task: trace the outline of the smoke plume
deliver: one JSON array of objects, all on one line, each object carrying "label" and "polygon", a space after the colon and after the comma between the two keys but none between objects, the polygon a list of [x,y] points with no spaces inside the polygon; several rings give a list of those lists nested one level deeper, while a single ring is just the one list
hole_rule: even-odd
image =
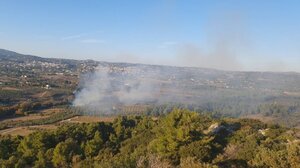
[{"label": "smoke plume", "polygon": [[240,13],[222,13],[222,15],[217,15],[211,18],[204,29],[205,35],[204,37],[199,37],[199,39],[203,39],[203,45],[193,43],[189,44],[184,44],[179,47],[177,54],[177,58],[180,63],[186,66],[199,67],[211,68],[225,70],[242,70],[243,66],[240,59],[243,55],[247,54],[247,49],[249,46],[249,39],[247,35],[247,30],[244,21],[243,15]]},{"label": "smoke plume", "polygon": [[103,66],[99,65],[95,72],[85,75],[81,83],[80,90],[76,93],[76,98],[73,103],[76,106],[86,108],[89,110],[95,110],[102,113],[111,113],[112,110],[119,106],[141,104],[158,103],[162,103],[165,98],[162,94],[162,89],[166,87],[170,88],[174,84],[165,82],[165,86],[162,85],[161,81],[159,81],[159,73],[155,69],[155,68],[149,71],[148,68],[139,66],[137,68],[133,63],[133,66],[126,67],[114,66],[113,65],[107,66]]}]

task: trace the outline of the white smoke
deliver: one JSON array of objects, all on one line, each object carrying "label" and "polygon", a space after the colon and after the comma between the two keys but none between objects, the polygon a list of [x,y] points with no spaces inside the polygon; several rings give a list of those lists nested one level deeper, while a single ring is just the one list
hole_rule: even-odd
[{"label": "white smoke", "polygon": [[87,108],[96,110],[101,112],[109,113],[113,107],[120,105],[127,105],[144,104],[157,102],[163,99],[160,96],[161,85],[157,78],[157,72],[153,71],[149,72],[145,69],[141,68],[135,68],[135,66],[132,66],[124,68],[117,66],[106,66],[108,67],[99,66],[96,71],[90,74],[86,74],[82,82],[81,87],[82,89],[76,94],[76,98],[73,103],[75,106]]}]

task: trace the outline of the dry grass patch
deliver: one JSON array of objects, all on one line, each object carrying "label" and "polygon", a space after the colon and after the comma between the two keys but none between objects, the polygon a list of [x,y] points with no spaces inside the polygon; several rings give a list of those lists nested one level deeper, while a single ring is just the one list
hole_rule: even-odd
[{"label": "dry grass patch", "polygon": [[256,120],[258,120],[265,123],[271,123],[276,119],[274,117],[264,116],[260,114],[256,114],[252,115],[248,115],[240,118],[258,119]]},{"label": "dry grass patch", "polygon": [[53,130],[57,128],[59,126],[53,125],[39,125],[37,126],[28,126],[12,128],[6,129],[4,130],[0,130],[0,134],[3,135],[4,135],[19,136],[17,135],[24,136],[29,135],[29,134],[39,130],[43,131],[44,130]]},{"label": "dry grass patch", "polygon": [[105,117],[89,116],[77,116],[63,121],[61,122],[77,123],[87,123],[102,122],[111,122],[117,117]]}]

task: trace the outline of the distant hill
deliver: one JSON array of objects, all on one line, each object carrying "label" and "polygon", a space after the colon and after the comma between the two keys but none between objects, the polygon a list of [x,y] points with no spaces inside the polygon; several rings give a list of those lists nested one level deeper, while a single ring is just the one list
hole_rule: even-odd
[{"label": "distant hill", "polygon": [[26,66],[31,65],[39,66],[39,64],[44,63],[50,63],[60,65],[66,68],[69,68],[69,70],[76,71],[80,66],[80,64],[98,64],[97,61],[87,60],[74,60],[70,59],[52,58],[47,58],[36,56],[30,55],[26,55],[7,50],[4,49],[0,49],[0,66],[1,68],[1,64],[7,65],[16,64],[25,64],[26,62]]},{"label": "distant hill", "polygon": [[[96,70],[110,72],[106,76],[105,80],[94,81],[98,91],[105,89],[105,94],[100,96],[104,100],[91,100],[101,107],[114,104],[123,104],[138,103],[162,105],[171,103],[175,104],[192,105],[189,107],[215,113],[215,115],[228,116],[243,116],[263,114],[263,116],[272,117],[281,121],[287,124],[300,125],[300,106],[300,73],[288,72],[252,72],[224,71],[204,68],[182,67],[138,64],[124,63],[116,63],[88,60],[77,60],[50,58],[45,58],[34,56],[21,54],[11,51],[0,49],[0,75],[12,75],[16,77],[29,74],[36,76],[40,74],[61,73],[72,75],[86,74]],[[85,79],[84,82],[94,82],[92,81],[100,75],[90,74],[89,80]],[[87,84],[83,84],[79,82],[79,90],[85,87],[89,87]],[[142,98],[136,98],[136,93],[143,93]],[[92,94],[97,94],[97,92],[92,92]]]},{"label": "distant hill", "polygon": [[0,49],[0,60],[3,61],[31,61],[36,60],[43,61],[46,59],[39,57],[35,56],[27,55],[20,54],[15,52],[3,49]]},{"label": "distant hill", "polygon": [[30,55],[26,55],[22,54],[16,52],[3,49],[0,49],[0,61],[7,61],[24,62],[39,61],[44,62],[61,63],[71,64],[75,64],[80,61],[68,59],[50,58],[45,58],[37,56]]}]

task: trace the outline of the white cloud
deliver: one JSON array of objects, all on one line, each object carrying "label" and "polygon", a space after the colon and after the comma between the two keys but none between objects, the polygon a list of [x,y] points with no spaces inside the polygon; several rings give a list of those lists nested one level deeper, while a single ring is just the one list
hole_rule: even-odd
[{"label": "white cloud", "polygon": [[[77,34],[75,34],[67,36],[61,38],[62,41],[71,40],[73,40],[83,39],[83,40],[79,40],[82,41],[84,44],[86,40],[85,40],[82,38],[87,38],[89,36],[94,36],[96,34],[103,33],[103,31],[99,30],[97,31],[92,32],[88,32]],[[95,41],[91,40],[94,42],[88,42],[92,39],[87,39],[89,40],[85,43],[95,43]],[[98,41],[97,43],[99,43]]]},{"label": "white cloud", "polygon": [[40,40],[47,40],[55,38],[54,36],[50,35],[37,35],[36,38]]},{"label": "white cloud", "polygon": [[94,39],[84,39],[79,41],[82,43],[91,43],[89,44],[94,43],[105,43],[105,41],[104,40]]},{"label": "white cloud", "polygon": [[166,41],[162,43],[157,47],[160,48],[167,48],[178,44],[178,42],[174,41]]},{"label": "white cloud", "polygon": [[83,34],[79,34],[67,36],[61,38],[61,40],[65,41],[66,40],[71,40],[80,38],[86,35],[85,33],[81,33]]}]

